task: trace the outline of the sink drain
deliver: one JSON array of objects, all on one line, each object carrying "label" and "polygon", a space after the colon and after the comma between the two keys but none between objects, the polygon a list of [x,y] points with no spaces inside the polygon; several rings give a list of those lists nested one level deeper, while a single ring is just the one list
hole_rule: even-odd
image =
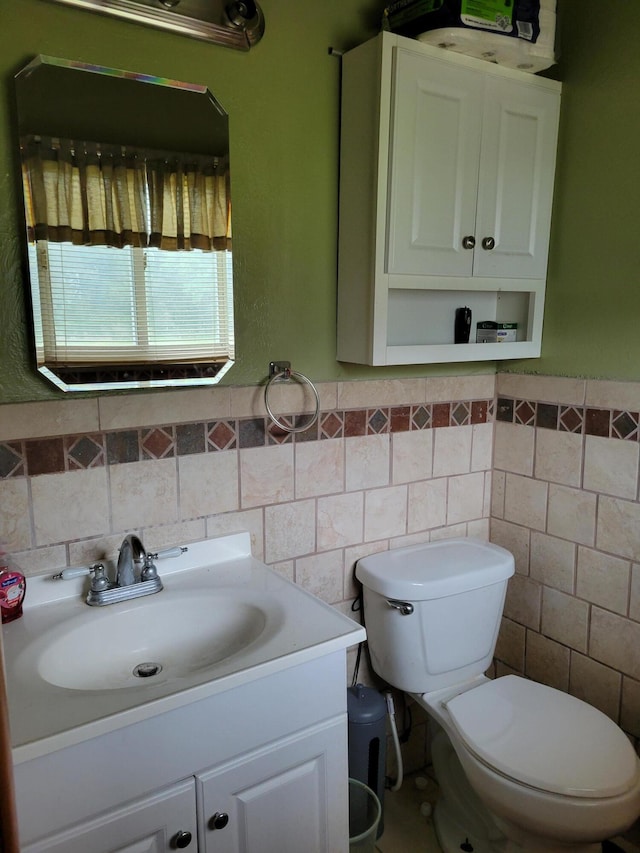
[{"label": "sink drain", "polygon": [[160,664],[153,662],[145,662],[137,665],[133,670],[133,675],[140,678],[147,678],[152,677],[158,674],[162,671],[162,667]]}]

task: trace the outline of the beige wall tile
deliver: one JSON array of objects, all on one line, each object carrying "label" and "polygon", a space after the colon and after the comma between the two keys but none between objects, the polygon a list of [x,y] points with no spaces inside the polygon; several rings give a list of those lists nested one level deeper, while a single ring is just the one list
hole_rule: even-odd
[{"label": "beige wall tile", "polygon": [[359,408],[373,408],[396,405],[417,404],[425,402],[426,379],[420,378],[414,379],[408,378],[406,379],[355,381],[338,383],[338,408],[344,409]]},{"label": "beige wall tile", "polygon": [[468,522],[467,525],[467,536],[477,538],[485,541],[489,541],[490,531],[490,520],[486,518]]},{"label": "beige wall tile", "polygon": [[170,458],[115,465],[109,466],[109,476],[111,488],[112,531],[120,531],[140,527],[172,523],[178,521],[176,460]]},{"label": "beige wall tile", "polygon": [[[153,552],[165,548],[201,541],[207,538],[205,518],[182,521],[172,524],[162,524],[158,526],[144,528],[142,532],[143,542],[147,549]],[[163,558],[158,567],[162,574],[162,567],[171,567],[170,558],[167,563]]]},{"label": "beige wall tile", "polygon": [[132,394],[117,396],[106,396],[99,398],[99,429],[104,430],[114,430],[126,428],[211,420],[230,417],[230,388],[203,388],[167,391],[140,395]]},{"label": "beige wall tile", "polygon": [[392,448],[392,483],[396,484],[407,483],[430,478],[432,474],[433,462],[433,430],[416,430],[412,431],[395,433],[391,436]]},{"label": "beige wall tile", "polygon": [[535,429],[536,441],[534,473],[536,478],[572,486],[580,486],[582,473],[583,439],[581,435],[545,429]]},{"label": "beige wall tile", "polygon": [[619,719],[619,714],[622,680],[620,673],[576,652],[571,653],[571,672],[569,690],[571,694],[599,709],[617,723]]},{"label": "beige wall tile", "polygon": [[629,605],[629,617],[637,621],[640,621],[640,565],[636,564],[632,564],[631,573],[630,598]]},{"label": "beige wall tile", "polygon": [[423,530],[405,536],[395,537],[389,540],[389,549],[395,549],[429,542],[431,538],[431,532],[428,530]]},{"label": "beige wall tile", "polygon": [[526,650],[526,666],[525,671],[528,678],[562,691],[567,691],[569,683],[570,653],[567,647],[533,631],[527,631]]},{"label": "beige wall tile", "polygon": [[410,533],[442,526],[446,523],[447,497],[447,478],[438,478],[408,485],[409,500],[408,509],[408,532]]},{"label": "beige wall tile", "polygon": [[295,575],[296,583],[328,603],[335,603],[343,600],[343,554],[341,550],[337,550],[300,558],[295,561]]},{"label": "beige wall tile", "polygon": [[265,507],[264,515],[265,541],[265,562],[270,563],[280,562],[295,557],[312,554],[316,550],[315,509],[315,502],[310,500]]},{"label": "beige wall tile", "polygon": [[463,537],[467,535],[467,525],[461,522],[460,524],[441,527],[431,531],[430,536],[431,541]]},{"label": "beige wall tile", "polygon": [[513,524],[496,519],[492,519],[490,540],[511,552],[514,556],[516,572],[525,576],[529,574],[529,563],[531,531],[525,527]]},{"label": "beige wall tile", "polygon": [[494,465],[497,469],[529,476],[533,474],[534,444],[536,431],[532,427],[516,424],[511,424],[497,421],[494,428],[495,441],[494,446]]},{"label": "beige wall tile", "polygon": [[567,405],[582,405],[585,400],[585,380],[561,377],[509,374],[497,374],[497,394],[501,396],[514,397],[518,399],[541,401],[552,403],[561,403]]},{"label": "beige wall tile", "polygon": [[516,574],[509,579],[504,609],[504,615],[508,618],[534,630],[538,631],[540,627],[541,601],[542,589],[541,585],[525,577]]},{"label": "beige wall tile", "polygon": [[480,518],[483,516],[484,498],[484,473],[482,472],[450,477],[448,487],[447,514],[447,525],[455,524]]},{"label": "beige wall tile", "polygon": [[524,673],[525,651],[525,639],[526,629],[521,625],[506,618],[502,618],[496,646],[495,656],[501,661],[520,673]]},{"label": "beige wall tile", "polygon": [[263,512],[262,508],[215,515],[206,519],[206,534],[208,538],[246,531],[250,533],[252,555],[258,559],[264,560],[264,535]]},{"label": "beige wall tile", "polygon": [[630,571],[630,562],[579,546],[578,551],[576,595],[604,608],[626,615],[628,606]]},{"label": "beige wall tile", "polygon": [[491,514],[492,518],[502,519],[504,515],[505,487],[506,483],[506,475],[504,471],[493,470],[492,475]]},{"label": "beige wall tile", "polygon": [[377,540],[402,535],[407,531],[407,486],[402,485],[365,492],[364,540]]},{"label": "beige wall tile", "polygon": [[[110,564],[109,568],[114,570],[117,563],[118,554],[126,531],[119,531],[112,534],[107,533],[68,544],[69,558],[69,565],[73,567],[86,566],[98,561]],[[143,538],[140,529],[135,529],[135,533],[141,537],[144,545],[149,546],[149,550],[154,551],[154,544],[149,543],[146,536]],[[170,543],[174,545],[180,543],[179,538]]]},{"label": "beige wall tile", "polygon": [[494,427],[493,423],[488,423],[484,424],[476,424],[472,426],[471,471],[487,470],[492,468],[493,458],[493,447]]},{"label": "beige wall tile", "polygon": [[530,576],[544,584],[571,594],[574,590],[576,555],[576,544],[535,531],[531,535]]},{"label": "beige wall tile", "polygon": [[[33,546],[30,524],[30,505],[31,497],[29,493],[28,482],[26,478],[16,478],[0,480],[0,542],[4,543],[9,553],[25,550]],[[48,513],[48,508],[43,504],[40,508],[40,513]],[[55,502],[50,511],[55,512]]]},{"label": "beige wall tile", "polygon": [[589,656],[615,669],[636,679],[640,679],[640,656],[637,651],[640,647],[640,625],[627,619],[594,606],[592,610],[589,649]]},{"label": "beige wall tile", "polygon": [[640,410],[640,382],[629,382],[589,379],[586,383],[586,402],[588,406],[636,411]]},{"label": "beige wall tile", "polygon": [[295,582],[295,560],[290,560],[274,564],[271,567],[277,574],[291,582]]},{"label": "beige wall tile", "polygon": [[345,474],[347,491],[351,491],[388,485],[390,481],[390,438],[388,434],[345,438]]},{"label": "beige wall tile", "polygon": [[246,508],[289,501],[294,498],[293,444],[260,448],[248,448],[240,451],[240,485],[241,507]]},{"label": "beige wall tile", "polygon": [[317,502],[317,549],[321,551],[354,545],[363,542],[364,527],[364,496],[362,492],[353,492],[348,494],[319,498]]},{"label": "beige wall tile", "polygon": [[493,490],[492,484],[493,478],[493,471],[485,471],[484,478],[483,517],[489,521],[491,514],[491,505]]},{"label": "beige wall tile", "polygon": [[434,477],[446,476],[470,472],[471,466],[471,449],[473,429],[470,425],[463,427],[447,427],[434,430],[434,454],[433,473]]},{"label": "beige wall tile", "polygon": [[180,516],[184,519],[195,518],[239,509],[238,462],[238,452],[234,450],[183,456],[178,458],[178,474],[180,494]]},{"label": "beige wall tile", "polygon": [[586,436],[585,443],[584,476],[583,485],[587,489],[629,499],[635,499],[637,491],[639,454],[640,447],[636,442],[592,436]]},{"label": "beige wall tile", "polygon": [[495,376],[492,372],[480,375],[460,376],[428,377],[426,381],[426,402],[442,402],[458,400],[476,400],[493,398],[495,391]]},{"label": "beige wall tile", "polygon": [[535,529],[544,530],[546,526],[548,483],[543,482],[512,474],[507,474],[505,490],[505,509],[504,516],[505,520]]},{"label": "beige wall tile", "polygon": [[[95,468],[86,470],[40,476],[31,478],[32,505],[36,545],[45,545],[97,535],[110,530],[110,518],[106,468]],[[153,494],[147,495],[136,481],[134,471],[131,489],[137,496],[138,503],[144,497],[145,501],[153,499]],[[138,522],[134,518],[128,526],[133,528]],[[125,529],[121,524],[118,529]]]},{"label": "beige wall tile", "polygon": [[[58,545],[21,552],[10,552],[13,561],[18,570],[27,576],[45,575],[52,574],[67,566],[66,545]],[[78,566],[85,565],[84,560],[69,564]]]},{"label": "beige wall tile", "polygon": [[622,698],[620,724],[623,729],[635,737],[640,737],[640,682],[631,679],[627,677],[623,677],[622,682]]},{"label": "beige wall tile", "polygon": [[354,577],[355,567],[358,560],[366,556],[388,550],[388,543],[386,539],[381,541],[364,543],[344,549],[344,599],[349,600],[355,598],[360,592],[360,584],[355,581]]},{"label": "beige wall tile", "polygon": [[588,604],[562,592],[544,586],[543,591],[541,632],[552,639],[577,650],[586,653],[589,616],[589,608]]},{"label": "beige wall tile", "polygon": [[598,508],[596,547],[615,555],[629,558],[636,561],[640,561],[640,505],[620,499],[606,496],[600,496]]},{"label": "beige wall tile", "polygon": [[549,488],[548,521],[547,530],[550,534],[582,544],[593,545],[595,541],[597,499],[595,495],[577,489],[551,484]]},{"label": "beige wall tile", "polygon": [[344,491],[344,439],[330,439],[316,442],[302,442],[295,445],[295,491],[297,499]]},{"label": "beige wall tile", "polygon": [[18,404],[6,404],[0,406],[0,441],[5,441],[72,434],[93,433],[99,430],[98,399],[82,399],[80,400],[59,400]]}]

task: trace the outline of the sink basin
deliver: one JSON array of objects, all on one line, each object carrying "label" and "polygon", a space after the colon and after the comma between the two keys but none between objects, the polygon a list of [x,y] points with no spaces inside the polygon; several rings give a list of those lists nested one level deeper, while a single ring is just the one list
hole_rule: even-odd
[{"label": "sink basin", "polygon": [[164,593],[136,601],[85,612],[48,631],[39,638],[34,663],[40,678],[52,685],[73,690],[99,691],[129,688],[145,689],[213,667],[254,643],[264,632],[268,619],[268,602],[254,602],[232,590],[196,591]]}]

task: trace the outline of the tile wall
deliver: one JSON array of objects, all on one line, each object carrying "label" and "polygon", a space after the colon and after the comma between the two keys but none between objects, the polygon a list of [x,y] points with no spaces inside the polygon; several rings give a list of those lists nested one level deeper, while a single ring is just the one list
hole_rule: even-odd
[{"label": "tile wall", "polygon": [[[0,406],[0,536],[25,574],[32,575],[115,557],[125,531],[135,530],[150,550],[245,529],[251,533],[253,554],[329,603],[349,614],[356,591],[352,582],[353,564],[362,555],[436,537],[467,534],[488,538],[495,376],[319,384],[320,416],[317,425],[292,437],[273,427],[265,416],[263,388],[219,388]],[[314,399],[303,386],[278,382],[269,391],[269,406],[282,420],[293,421],[280,413],[313,411]],[[408,750],[415,768],[424,765],[425,724],[418,718]],[[359,679],[371,683],[364,658]],[[307,413],[296,418],[298,427],[309,421]],[[355,649],[350,655],[350,674],[355,663]]]},{"label": "tile wall", "polygon": [[[349,613],[355,591],[352,581],[353,562],[367,553],[444,536],[467,535],[489,536],[515,553],[518,573],[511,580],[497,652],[496,672],[514,671],[578,695],[602,709],[634,737],[640,737],[640,505],[638,489],[640,446],[640,385],[506,374],[501,375],[319,384],[320,416],[317,426],[292,436],[277,430],[266,420],[262,388],[220,388],[0,406],[0,536],[28,576],[115,556],[124,532],[135,529],[149,547],[157,548],[244,529],[251,531],[253,554],[333,605]],[[277,413],[312,411],[314,402],[301,386],[280,384],[271,390],[270,407]],[[424,719],[416,713],[417,729],[405,759],[409,769],[420,766],[424,755]],[[304,414],[290,420],[304,425]]]},{"label": "tile wall", "polygon": [[512,551],[516,558],[516,575],[510,582],[497,652],[497,672],[514,671],[573,694],[600,708],[635,738],[640,737],[640,505],[639,496],[640,416],[640,384],[503,374],[497,377],[491,539]]}]

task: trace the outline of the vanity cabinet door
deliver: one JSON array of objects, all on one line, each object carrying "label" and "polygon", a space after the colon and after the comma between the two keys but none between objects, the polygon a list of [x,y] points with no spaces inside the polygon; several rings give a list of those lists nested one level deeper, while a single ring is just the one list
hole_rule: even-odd
[{"label": "vanity cabinet door", "polygon": [[166,853],[179,849],[196,852],[198,848],[197,839],[195,780],[192,778],[118,809],[104,814],[56,835],[22,848],[22,853]]},{"label": "vanity cabinet door", "polygon": [[239,758],[198,777],[198,807],[203,823],[201,853],[325,853],[345,853],[348,849],[348,795],[346,719],[342,719],[286,739],[266,748]]}]

